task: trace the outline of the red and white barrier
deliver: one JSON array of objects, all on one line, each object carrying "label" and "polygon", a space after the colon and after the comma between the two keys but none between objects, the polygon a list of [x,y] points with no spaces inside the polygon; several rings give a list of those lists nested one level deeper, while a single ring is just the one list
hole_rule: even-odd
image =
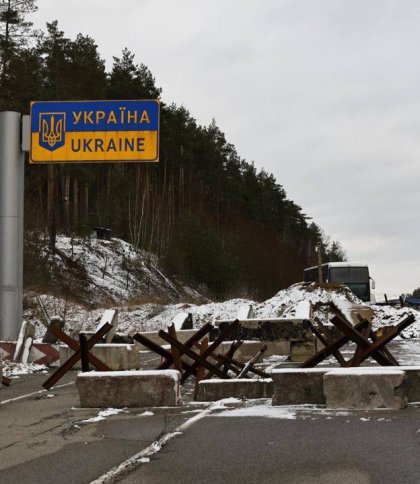
[{"label": "red and white barrier", "polygon": [[[59,362],[59,355],[58,346],[56,346],[44,343],[33,343],[30,349],[28,361],[33,363],[50,365],[55,362]],[[0,341],[0,359],[8,359],[12,360],[15,353],[16,349],[17,342]]]}]

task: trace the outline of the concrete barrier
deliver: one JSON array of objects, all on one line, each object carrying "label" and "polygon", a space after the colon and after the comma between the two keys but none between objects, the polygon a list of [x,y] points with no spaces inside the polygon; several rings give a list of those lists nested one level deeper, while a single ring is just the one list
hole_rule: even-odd
[{"label": "concrete barrier", "polygon": [[309,369],[295,368],[284,368],[286,369],[273,370],[271,374],[274,385],[272,405],[289,405],[312,404],[325,404],[325,397],[323,391],[323,377],[326,372],[326,369],[313,368]]},{"label": "concrete barrier", "polygon": [[[420,402],[420,366],[398,366],[397,369],[405,372],[407,376],[407,382],[408,402]],[[392,367],[383,367],[387,369]]]},{"label": "concrete barrier", "polygon": [[[264,356],[279,355],[290,355],[292,361],[302,362],[311,356],[316,352],[315,338],[309,327],[307,319],[278,318],[273,319],[247,319],[239,320],[240,326],[230,338],[244,340],[250,345],[249,341],[253,341],[260,346],[267,343],[268,349]],[[233,320],[215,321],[215,323],[221,332],[234,322]],[[248,354],[246,346],[241,347],[238,351],[238,354]]]},{"label": "concrete barrier", "polygon": [[[266,357],[275,355],[286,356],[290,355],[290,341],[244,341],[240,347],[236,351],[234,355],[234,359],[243,363],[248,362],[261,348],[264,344],[267,345],[267,349],[263,356]],[[233,342],[231,341],[224,341],[217,349],[217,353],[222,354],[226,354]],[[194,364],[193,360],[185,355],[182,355],[182,361],[183,361],[189,364]],[[171,352],[171,345],[166,344],[162,347]],[[219,361],[209,357],[208,361],[215,364]],[[199,350],[195,347],[191,349],[199,355]]]},{"label": "concrete barrier", "polygon": [[247,304],[245,305],[240,307],[237,313],[236,318],[240,320],[246,320],[254,317],[254,312],[253,305],[251,304]]},{"label": "concrete barrier", "polygon": [[[287,402],[290,398],[283,395],[291,387],[295,393],[297,387],[301,386],[304,388],[312,388],[311,393],[319,396],[321,391],[323,395],[323,375],[333,370],[338,372],[348,370],[345,368],[318,367],[305,369],[301,368],[272,370],[272,376],[274,383],[274,394],[279,395],[275,398],[279,403],[272,403],[278,405],[286,405],[281,401]],[[390,366],[388,367],[375,366],[371,367],[359,367],[373,371],[385,372],[387,371],[400,370],[405,372],[407,377],[406,387],[408,402],[420,402],[420,366],[400,366],[396,367]],[[321,401],[315,402],[313,397],[305,396],[305,393],[300,393],[294,398],[302,403],[325,403],[325,397]],[[283,392],[282,387],[286,384],[286,388]],[[305,398],[313,401],[304,401]]]},{"label": "concrete barrier", "polygon": [[[312,341],[314,338],[306,319],[294,319],[274,318],[272,319],[249,319],[239,320],[240,324],[239,329],[230,337],[233,339],[266,341],[291,340],[295,340]],[[216,321],[215,324],[222,330],[231,324],[235,320],[226,320],[222,321]]]},{"label": "concrete barrier", "polygon": [[405,372],[407,377],[407,383],[406,383],[408,395],[408,402],[420,402],[420,366],[404,366],[392,367],[394,366],[382,367],[376,366],[374,367],[369,367],[370,370],[383,371],[401,370]]},{"label": "concrete barrier", "polygon": [[153,407],[176,406],[181,404],[180,391],[180,373],[175,370],[155,370],[153,371],[136,371],[88,372],[78,374],[76,381],[82,407],[95,408]]},{"label": "concrete barrier", "polygon": [[238,398],[256,399],[259,398],[271,398],[273,394],[273,380],[269,378],[267,379],[228,379],[224,380],[220,379],[203,380],[199,382],[199,391],[198,400],[203,401],[216,401],[221,399],[233,397]]},{"label": "concrete barrier", "polygon": [[[45,364],[51,366],[57,366],[59,361],[59,355],[58,346],[44,343],[33,343],[30,349],[29,353],[28,362],[39,364]],[[0,341],[0,357],[4,359],[11,359],[12,361],[16,350],[16,342],[4,341]]]},{"label": "concrete barrier", "polygon": [[381,408],[400,409],[406,407],[408,400],[407,377],[405,372],[398,369],[386,370],[370,369],[366,367],[362,368],[343,368],[325,373],[323,380],[324,393],[326,398],[327,408],[362,409],[377,409]]},{"label": "concrete barrier", "polygon": [[105,342],[109,344],[111,343],[118,326],[118,310],[114,309],[109,309],[104,311],[104,313],[98,325],[95,330],[95,333],[101,329],[105,324],[111,324],[112,327],[105,337]]},{"label": "concrete barrier", "polygon": [[349,313],[351,321],[354,325],[355,325],[360,322],[359,317],[359,316],[370,321],[371,321],[374,315],[374,312],[372,308],[362,305],[358,305],[354,304],[353,307],[350,308]]},{"label": "concrete barrier", "polygon": [[193,323],[192,314],[187,312],[181,312],[177,314],[176,314],[171,323],[172,324],[174,324],[175,328],[177,331],[182,330],[189,330],[193,329]]},{"label": "concrete barrier", "polygon": [[[264,344],[267,345],[267,349],[263,357],[278,355],[288,356],[290,353],[290,341],[280,340],[278,341],[244,341],[235,353],[234,358],[241,362],[247,362],[259,351]],[[233,341],[222,342],[218,349],[218,352],[225,354],[229,349]]]},{"label": "concrete barrier", "polygon": [[[108,366],[112,370],[125,370],[138,369],[140,366],[140,357],[138,345],[118,344],[96,344],[90,352]],[[70,358],[75,352],[66,345],[60,345],[59,349],[60,359],[60,364],[62,364]],[[73,367],[76,369],[81,369],[81,362],[80,361]]]},{"label": "concrete barrier", "polygon": [[375,367],[367,367],[372,371],[374,370],[382,372],[386,371],[399,370],[406,372],[407,380],[406,384],[408,396],[408,402],[420,402],[420,366],[401,366],[395,367],[391,366],[385,367],[373,366]]},{"label": "concrete barrier", "polygon": [[293,362],[303,362],[315,354],[317,350],[317,346],[316,342],[313,338],[312,340],[304,340],[306,341],[298,340],[294,340],[290,341],[290,360]]}]

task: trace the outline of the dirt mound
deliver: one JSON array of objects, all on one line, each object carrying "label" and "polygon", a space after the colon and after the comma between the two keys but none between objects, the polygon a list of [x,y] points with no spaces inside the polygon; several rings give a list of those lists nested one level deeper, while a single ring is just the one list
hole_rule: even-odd
[{"label": "dirt mound", "polygon": [[197,292],[192,289],[182,285],[166,276],[159,267],[157,256],[142,250],[137,250],[130,244],[120,239],[102,240],[86,238],[73,238],[60,235],[57,239],[55,252],[45,247],[43,252],[51,273],[54,286],[54,294],[64,298],[72,297],[73,301],[93,307],[138,302],[162,301],[167,302],[177,302],[183,300],[190,300],[199,302],[205,299]]}]

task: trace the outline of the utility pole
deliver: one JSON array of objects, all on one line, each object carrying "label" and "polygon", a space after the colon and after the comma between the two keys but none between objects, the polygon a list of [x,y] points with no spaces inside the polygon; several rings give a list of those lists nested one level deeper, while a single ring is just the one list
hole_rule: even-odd
[{"label": "utility pole", "polygon": [[6,111],[0,113],[0,338],[4,340],[17,339],[22,321],[23,254],[23,215],[24,193],[24,155],[21,144],[21,133],[22,115],[16,112]]},{"label": "utility pole", "polygon": [[322,275],[322,251],[321,253],[322,248],[322,244],[323,243],[319,242],[317,244],[317,251],[318,269],[318,280],[319,284],[322,284],[323,280]]}]

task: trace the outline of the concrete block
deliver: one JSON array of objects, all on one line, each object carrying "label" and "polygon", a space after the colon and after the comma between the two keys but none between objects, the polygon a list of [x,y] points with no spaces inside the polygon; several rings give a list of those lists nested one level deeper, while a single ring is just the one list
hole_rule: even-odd
[{"label": "concrete block", "polygon": [[326,399],[327,408],[366,409],[377,409],[382,408],[401,409],[407,406],[408,398],[407,377],[405,372],[399,369],[390,369],[384,370],[377,368],[372,369],[365,367],[360,368],[342,368],[325,373],[324,377],[324,392]]},{"label": "concrete block", "polygon": [[[108,366],[112,370],[125,370],[138,369],[140,365],[140,356],[138,346],[134,344],[130,345],[122,344],[96,344],[90,352]],[[66,345],[60,345],[59,349],[60,357],[60,364],[62,364],[70,358],[75,352]],[[76,369],[81,369],[81,362],[80,361],[73,367]]]},{"label": "concrete block", "polygon": [[376,366],[372,367],[368,367],[370,371],[376,371],[383,372],[396,370],[400,370],[405,372],[407,377],[406,385],[408,394],[408,402],[420,402],[420,366],[401,366],[395,367],[389,366],[387,367]]},{"label": "concrete block", "polygon": [[111,343],[118,326],[118,310],[114,309],[106,309],[100,321],[95,330],[95,333],[99,331],[105,324],[111,324],[111,328],[105,337],[105,342],[109,344]]},{"label": "concrete block", "polygon": [[303,362],[315,354],[317,350],[317,346],[316,342],[313,338],[312,340],[300,341],[294,341],[296,340],[290,342],[290,360],[294,362]]},{"label": "concrete block", "polygon": [[267,379],[228,379],[224,380],[220,379],[203,380],[199,382],[199,391],[198,400],[203,401],[216,401],[221,399],[233,397],[238,398],[256,399],[259,398],[271,398],[273,394],[273,380],[269,378]]},{"label": "concrete block", "polygon": [[[290,353],[290,341],[282,340],[277,341],[244,341],[243,343],[235,353],[234,358],[241,362],[247,362],[259,351],[264,344],[267,345],[267,349],[263,356],[264,357],[276,355],[288,356]],[[224,354],[228,351],[233,341],[221,343],[218,349],[218,352]]]},{"label": "concrete block", "polygon": [[82,407],[95,408],[154,407],[177,406],[181,404],[180,391],[180,373],[175,370],[154,370],[152,371],[139,371],[87,372],[78,374],[76,381]]},{"label": "concrete block", "polygon": [[[295,377],[303,383],[303,380],[297,375],[302,372],[314,373],[318,376],[311,376],[313,388],[314,390],[318,384],[318,395],[322,392],[323,401],[319,402],[309,401],[305,403],[325,403],[325,398],[323,394],[323,380],[322,376],[327,373],[334,370],[330,367],[316,367],[318,368],[301,369],[303,368],[273,370],[272,375],[274,383],[274,393],[281,395],[280,405],[281,401],[285,401],[281,390],[282,386],[287,385],[287,382],[291,380],[291,385],[296,388],[297,383],[293,383],[293,372],[297,373]],[[408,402],[420,402],[420,366],[410,366],[386,367],[376,366],[374,367],[362,367],[359,369],[369,369],[372,373],[373,371],[382,372],[400,370],[405,372],[407,377],[406,387],[408,398]],[[347,370],[338,368],[337,371],[342,371]],[[299,398],[304,403],[305,398]],[[283,374],[288,371],[288,375]],[[277,381],[278,388],[276,385]]]},{"label": "concrete block", "polygon": [[348,300],[336,300],[335,303],[338,308],[342,313],[347,320],[355,326],[359,321],[359,316],[370,321],[371,321],[374,315],[374,310],[370,307],[364,304],[359,304],[352,302]]},{"label": "concrete block", "polygon": [[23,321],[19,334],[19,336],[16,344],[15,351],[13,358],[14,361],[20,361],[24,350],[26,340],[30,338],[33,342],[35,335],[35,325],[32,323],[27,321]]},{"label": "concrete block", "polygon": [[247,304],[240,307],[237,313],[237,319],[241,320],[245,320],[251,318],[253,318],[254,313],[253,306],[252,304]]},{"label": "concrete block", "polygon": [[293,312],[293,317],[296,319],[312,319],[312,306],[309,300],[303,300],[298,302],[292,310]]},{"label": "concrete block", "polygon": [[271,375],[273,380],[274,386],[272,405],[289,405],[312,404],[325,404],[325,397],[323,391],[323,376],[328,371],[327,369],[311,368],[307,369],[299,368],[284,368],[286,369],[273,370]]},{"label": "concrete block", "polygon": [[[407,382],[408,402],[420,402],[420,366],[399,366],[397,369],[405,372],[407,377]],[[387,369],[392,367],[383,367]]]},{"label": "concrete block", "polygon": [[359,316],[370,321],[371,321],[374,315],[374,312],[372,308],[365,306],[358,306],[350,309],[350,314],[351,322],[355,325],[360,321]]},{"label": "concrete block", "polygon": [[[294,319],[274,318],[272,319],[251,319],[239,320],[240,324],[239,329],[230,337],[233,339],[269,341],[286,340],[313,340],[313,335],[305,319]],[[221,331],[231,324],[234,320],[227,320],[223,321],[216,321],[215,323]]]},{"label": "concrete block", "polygon": [[52,330],[55,329],[62,330],[65,324],[63,319],[59,316],[52,316],[48,325],[47,331],[46,332],[42,340],[43,343],[50,344],[57,344],[58,339],[55,335]]},{"label": "concrete block", "polygon": [[182,330],[189,330],[193,329],[193,323],[192,314],[187,312],[181,312],[177,314],[176,315],[170,324],[174,324],[175,328],[177,331]]}]

